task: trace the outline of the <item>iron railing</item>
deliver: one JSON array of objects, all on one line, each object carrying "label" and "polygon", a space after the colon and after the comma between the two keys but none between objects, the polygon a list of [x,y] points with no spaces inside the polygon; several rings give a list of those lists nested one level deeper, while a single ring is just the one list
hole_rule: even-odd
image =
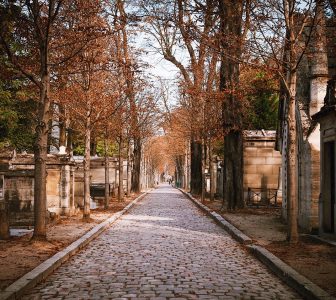
[{"label": "iron railing", "polygon": [[248,188],[248,191],[247,206],[254,206],[258,207],[262,206],[267,207],[278,207],[282,204],[278,202],[278,190],[276,189],[270,189],[252,188]]}]

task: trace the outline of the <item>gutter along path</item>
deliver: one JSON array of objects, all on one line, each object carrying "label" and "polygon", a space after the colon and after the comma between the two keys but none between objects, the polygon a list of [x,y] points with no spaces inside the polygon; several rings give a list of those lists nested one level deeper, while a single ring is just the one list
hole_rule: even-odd
[{"label": "gutter along path", "polygon": [[150,193],[117,222],[89,244],[86,248],[56,270],[53,274],[23,297],[23,299],[187,299],[298,299],[301,297],[274,275],[262,264],[235,241],[219,226],[205,215],[179,191],[169,186],[163,186]]}]

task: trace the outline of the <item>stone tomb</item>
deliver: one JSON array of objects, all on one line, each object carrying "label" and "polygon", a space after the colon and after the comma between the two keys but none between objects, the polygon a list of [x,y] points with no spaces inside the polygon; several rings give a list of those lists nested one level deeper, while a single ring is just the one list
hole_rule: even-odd
[{"label": "stone tomb", "polygon": [[265,130],[251,130],[247,131],[244,131],[244,198],[247,204],[267,204],[278,205],[281,201],[281,189],[279,192],[280,180],[281,160],[281,156],[280,152],[275,150],[275,131]]},{"label": "stone tomb", "polygon": [[[32,154],[26,154],[16,155],[15,152],[10,154],[6,153],[1,154],[0,161],[0,176],[2,183],[0,187],[0,201],[4,201],[8,203],[10,214],[11,225],[23,225],[21,226],[33,225],[34,188],[34,159]],[[69,215],[75,212],[74,191],[74,172],[75,164],[67,155],[48,155],[47,166],[47,207],[49,212],[62,215]]]},{"label": "stone tomb", "polygon": [[[246,130],[244,133],[243,156],[244,154],[244,200],[248,205],[249,198],[253,198],[254,201],[259,204],[265,203],[266,198],[272,197],[271,202],[273,205],[276,198],[278,204],[281,203],[282,195],[280,187],[281,156],[280,152],[275,150],[275,138],[276,132],[269,130]],[[223,194],[223,182],[222,163],[217,161],[218,166],[217,175],[216,194],[221,198]]]},{"label": "stone tomb", "polygon": [[321,162],[321,191],[319,203],[319,234],[333,234],[336,238],[336,96],[335,98],[336,92],[336,79],[328,81],[327,94],[324,101],[324,105],[318,113],[313,116],[313,119],[320,123]]},{"label": "stone tomb", "polygon": [[[105,192],[105,157],[91,157],[90,164],[90,193],[92,200],[95,204],[92,203],[92,206],[100,205],[104,204],[103,203]],[[84,190],[84,183],[83,156],[73,156],[76,163],[75,178],[75,205],[83,208]],[[112,197],[117,197],[118,192],[119,180],[119,166],[118,157],[109,157],[109,195]],[[125,193],[127,192],[128,186],[131,183],[127,180],[131,177],[127,175],[127,160],[123,158],[123,188]]]}]

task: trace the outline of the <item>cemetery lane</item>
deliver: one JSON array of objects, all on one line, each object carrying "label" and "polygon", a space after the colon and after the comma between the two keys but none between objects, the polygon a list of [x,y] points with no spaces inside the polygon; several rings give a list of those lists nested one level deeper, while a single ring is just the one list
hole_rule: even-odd
[{"label": "cemetery lane", "polygon": [[165,184],[149,194],[126,215],[80,252],[57,270],[45,281],[32,290],[22,299],[183,299],[299,299],[300,297],[236,242],[221,228],[199,210],[179,191]]}]

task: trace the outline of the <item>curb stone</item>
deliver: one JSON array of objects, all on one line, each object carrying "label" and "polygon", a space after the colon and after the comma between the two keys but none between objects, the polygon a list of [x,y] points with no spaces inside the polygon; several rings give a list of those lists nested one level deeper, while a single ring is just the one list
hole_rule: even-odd
[{"label": "curb stone", "polygon": [[336,241],[333,241],[320,236],[310,234],[306,234],[304,235],[314,239],[324,243],[333,247],[336,247]]},{"label": "curb stone", "polygon": [[138,202],[147,195],[149,191],[147,191],[132,201],[122,210],[114,214],[110,217],[93,228],[81,237],[62,250],[43,262],[31,271],[27,273],[2,291],[0,291],[0,300],[9,300],[20,299],[26,292],[34,287],[43,280],[47,278],[51,273],[79,251],[85,247],[91,241],[96,238],[112,224],[115,222]]},{"label": "curb stone", "polygon": [[248,248],[253,254],[279,277],[300,294],[306,299],[336,299],[331,296],[325,291],[305,277],[297,272],[291,267],[284,262],[269,251],[261,246],[255,245],[247,245]]},{"label": "curb stone", "polygon": [[306,299],[318,299],[329,300],[336,299],[321,288],[302,275],[266,249],[258,245],[253,244],[252,239],[247,236],[217,213],[213,211],[193,197],[191,194],[186,192],[179,188],[179,190],[220,225],[222,227],[236,240],[247,247],[249,251],[265,265],[276,275],[284,281],[287,285],[291,287]]}]

